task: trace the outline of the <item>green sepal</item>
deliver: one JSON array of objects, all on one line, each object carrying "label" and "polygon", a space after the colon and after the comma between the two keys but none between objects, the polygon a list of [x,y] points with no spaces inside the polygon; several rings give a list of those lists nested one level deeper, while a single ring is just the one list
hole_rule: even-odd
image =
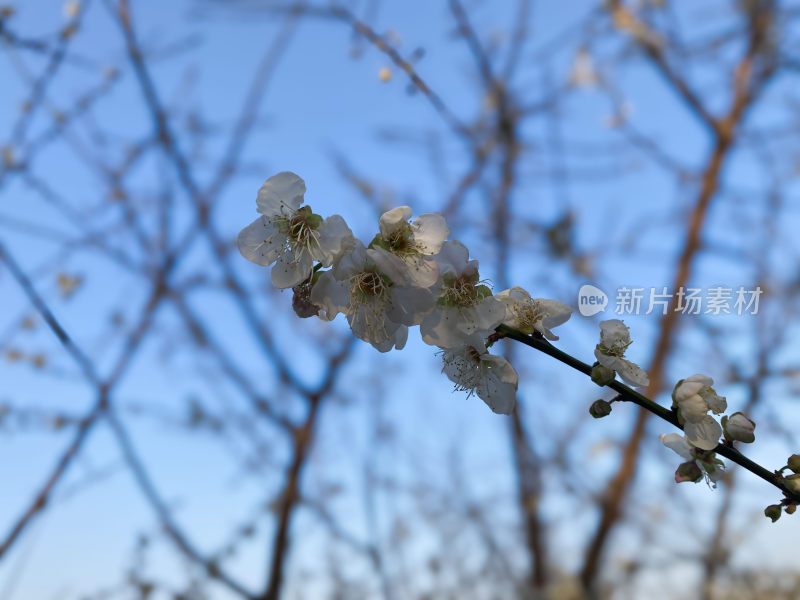
[{"label": "green sepal", "polygon": [[391,251],[390,245],[386,242],[380,234],[377,234],[369,244],[368,248],[372,248],[377,247],[383,249],[387,251]]},{"label": "green sepal", "polygon": [[307,221],[312,229],[318,229],[323,222],[323,218],[319,215],[313,213],[307,217]]},{"label": "green sepal", "polygon": [[488,286],[484,285],[479,285],[475,288],[479,299],[482,300],[493,295],[491,290]]}]

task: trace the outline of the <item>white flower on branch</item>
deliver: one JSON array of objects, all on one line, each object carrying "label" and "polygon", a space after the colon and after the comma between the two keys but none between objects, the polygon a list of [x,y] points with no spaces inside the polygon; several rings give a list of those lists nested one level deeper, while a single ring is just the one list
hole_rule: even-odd
[{"label": "white flower on branch", "polygon": [[283,172],[269,178],[260,188],[257,198],[258,212],[263,215],[241,231],[237,239],[238,248],[243,256],[254,263],[265,266],[275,263],[271,273],[273,285],[281,289],[294,287],[306,280],[311,274],[315,261],[328,267],[355,243],[352,233],[341,216],[335,215],[323,220],[321,216],[314,214],[309,206],[301,207],[306,189],[304,181],[294,173]]},{"label": "white flower on branch", "polygon": [[595,355],[599,363],[603,366],[618,372],[622,380],[630,386],[646,386],[650,383],[647,373],[634,363],[624,358],[624,354],[631,342],[629,329],[621,320],[612,319],[600,322],[601,334],[601,340],[595,350]]},{"label": "white flower on branch", "polygon": [[441,354],[444,363],[443,371],[455,385],[457,391],[468,391],[468,397],[475,393],[496,413],[507,414],[512,412],[516,403],[515,397],[518,383],[518,374],[505,358],[490,354],[487,349],[482,336],[474,334],[467,339],[466,343],[456,348],[443,350]]},{"label": "white flower on branch", "polygon": [[366,249],[360,241],[356,241],[354,249],[340,258],[332,270],[322,273],[312,288],[310,301],[321,309],[323,318],[330,321],[339,313],[345,314],[352,331],[359,338],[371,344],[382,353],[393,348],[401,349],[407,340],[407,327],[419,324],[424,316],[433,307],[433,297],[428,289],[413,286],[408,273],[408,266],[394,255],[380,248]]},{"label": "white flower on branch", "polygon": [[506,312],[503,303],[493,297],[489,287],[481,283],[478,271],[478,260],[468,260],[468,249],[458,241],[448,241],[443,244],[440,252],[436,257],[441,274],[439,280],[432,288],[436,304],[434,310],[424,317],[420,329],[424,343],[445,348],[454,348],[464,344],[471,335],[476,333],[484,338],[488,337],[503,320]]},{"label": "white flower on branch", "polygon": [[[716,457],[715,453],[695,447],[685,437],[675,433],[661,435],[659,438],[663,444],[674,451],[687,461],[693,462],[700,468],[702,472],[711,482],[716,483],[722,476],[724,469],[724,463]],[[687,481],[699,481],[699,478],[691,479],[687,478],[687,474],[690,472],[683,463],[676,472],[676,482]]]},{"label": "white flower on branch", "polygon": [[733,441],[737,441],[745,443],[753,443],[755,439],[754,432],[756,423],[740,412],[737,412],[729,417],[723,415],[722,422],[722,427],[726,438]]},{"label": "white flower on branch", "polygon": [[409,222],[412,212],[409,206],[401,206],[386,212],[379,219],[380,232],[372,241],[369,247],[379,247],[395,255],[408,265],[410,278],[416,286],[428,288],[435,284],[439,276],[439,266],[431,255],[438,254],[449,232],[444,216],[438,213],[426,213]]},{"label": "white flower on branch", "polygon": [[698,374],[679,381],[674,388],[672,396],[674,405],[679,409],[679,419],[684,426],[684,431],[688,440],[696,447],[708,450],[715,448],[723,432],[721,426],[712,416],[707,414],[709,410],[716,414],[722,413],[727,407],[726,399],[717,395],[712,386],[713,378]]},{"label": "white flower on branch", "polygon": [[541,298],[532,298],[528,292],[520,287],[513,287],[495,294],[495,298],[504,304],[506,312],[503,323],[524,333],[531,334],[536,331],[549,340],[559,340],[558,336],[552,333],[550,329],[562,324],[570,318],[572,311],[566,304],[553,300]]}]

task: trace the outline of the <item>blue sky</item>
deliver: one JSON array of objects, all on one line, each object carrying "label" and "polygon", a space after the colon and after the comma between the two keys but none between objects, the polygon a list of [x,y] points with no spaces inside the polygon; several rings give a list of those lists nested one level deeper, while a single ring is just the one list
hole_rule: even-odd
[{"label": "blue sky", "polygon": [[[255,217],[255,192],[266,177],[281,170],[294,170],[308,182],[307,201],[318,214],[342,213],[356,235],[367,242],[376,230],[378,212],[341,179],[332,157],[339,154],[376,184],[383,208],[409,203],[417,214],[438,209],[470,159],[420,93],[408,93],[406,77],[375,49],[355,41],[346,26],[323,20],[303,20],[289,41],[264,98],[259,126],[243,153],[248,170],[228,187],[214,217],[230,240]],[[478,399],[452,394],[433,353],[413,331],[405,351],[382,356],[361,343],[336,401],[327,410],[305,484],[315,490],[335,480],[353,492],[331,502],[340,518],[359,535],[369,530],[359,492],[365,457],[372,453],[371,424],[378,418],[394,425],[398,442],[371,455],[373,466],[408,482],[452,477],[446,456],[458,446],[472,492],[481,499],[499,495],[496,519],[511,531],[515,520],[513,476],[505,423]],[[547,118],[528,120],[523,134],[536,141],[519,165],[521,184],[512,201],[518,217],[545,226],[573,211],[578,248],[591,253],[595,283],[610,294],[621,285],[645,287],[671,285],[680,229],[697,188],[678,183],[631,150],[603,123],[614,111],[604,94],[588,88],[568,95],[561,109],[568,117],[556,124]],[[255,512],[277,483],[273,474],[247,478],[240,467],[246,444],[237,439],[218,439],[182,429],[186,397],[196,397],[220,410],[243,405],[230,385],[202,377],[205,356],[189,353],[171,333],[179,319],[165,309],[158,316],[161,331],[145,344],[117,393],[141,453],[182,523],[202,549],[218,548],[231,528]],[[36,196],[20,178],[9,178],[0,189],[0,237],[31,276],[67,330],[107,370],[123,349],[113,339],[107,315],[118,310],[126,322],[137,314],[146,296],[141,280],[104,255],[79,249],[66,253],[58,239],[20,233],[12,218],[75,236],[85,219],[91,227],[114,226],[114,212],[104,213],[104,186],[69,145],[57,144],[36,157],[35,173],[80,210],[75,223]],[[56,501],[0,566],[0,589],[15,599],[66,597],[116,584],[132,559],[136,532],[155,532],[155,519],[123,468],[111,435],[102,427],[92,435],[84,457],[60,486]],[[140,39],[160,57],[151,68],[156,84],[181,123],[194,113],[212,130],[226,131],[238,115],[253,70],[279,31],[279,22],[190,2],[132,3]],[[0,426],[0,532],[20,513],[70,436],[38,426],[35,411],[83,414],[94,398],[42,325],[30,333],[16,327],[30,311],[21,292],[6,272],[0,269],[1,342],[27,353],[43,352],[48,360],[47,374],[22,363],[0,362],[0,400],[34,412],[28,430]],[[87,126],[72,132],[88,152],[112,161],[122,156],[121,138],[143,139],[152,126],[125,58],[119,31],[102,2],[92,2],[71,52],[91,60],[68,67],[50,88],[48,109],[69,107],[85,89],[102,84],[104,69],[119,66],[124,74],[112,93],[97,105],[96,118],[110,134],[104,147]],[[460,119],[472,120],[487,99],[476,91],[474,67],[443,2],[383,2],[373,21],[376,31],[389,34],[405,56],[425,48],[415,68]],[[725,193],[712,209],[708,233],[711,249],[696,265],[693,285],[754,285],[748,228],[768,211],[757,200],[765,183],[762,167],[750,154],[738,153],[726,173]],[[631,106],[631,121],[677,160],[695,168],[708,153],[708,139],[695,119],[642,61],[626,61],[620,44],[601,41],[591,48]],[[538,450],[548,457],[551,430],[562,432],[581,418],[599,390],[565,368],[520,348],[521,395]],[[576,37],[561,35],[586,22],[592,2],[577,2],[537,8],[532,19],[533,42],[524,52],[514,90],[529,103],[547,96],[542,62],[554,82],[565,82],[577,48]],[[510,267],[511,280],[535,293],[575,305],[582,280],[544,253],[540,235],[520,226],[513,232],[519,249]],[[269,394],[277,379],[258,354],[254,340],[222,294],[209,289],[192,299],[243,367]],[[320,376],[314,344],[324,343],[328,326],[344,333],[346,324],[299,323],[291,318],[289,294],[266,294],[260,308],[279,311],[275,328],[299,339],[283,348],[309,382]],[[627,431],[635,409],[621,406],[609,420],[581,425],[570,458],[591,465],[590,477],[599,483],[616,465],[608,441]],[[35,73],[44,66],[34,55],[0,52],[0,140],[9,139],[28,90],[20,65]],[[553,543],[566,554],[580,547],[595,517],[555,489],[542,509],[560,533]],[[485,215],[475,195],[453,234],[467,244],[488,278],[497,276]],[[62,3],[37,0],[21,3],[9,26],[34,38],[64,25]],[[687,320],[668,372],[678,378],[704,367],[723,369]],[[797,211],[789,206],[766,253],[778,276],[795,269]],[[754,523],[751,548],[773,565],[798,529],[791,520],[769,529],[762,519]],[[588,362],[598,333],[594,322],[576,314],[562,330],[560,346]],[[134,191],[157,206],[159,183],[174,176],[162,162],[150,157],[127,180]],[[703,323],[729,329],[746,370],[759,317],[704,318]],[[636,341],[628,354],[641,365],[648,364],[658,323],[654,314],[625,317]],[[477,5],[472,14],[487,39],[508,34],[512,2]],[[230,569],[255,587],[260,585],[265,544],[260,540],[247,546]],[[166,544],[157,544],[150,559],[155,577],[183,579],[190,573]],[[380,494],[377,522],[382,534],[393,528],[395,514],[414,514],[414,505],[406,496]],[[657,447],[642,476],[643,485],[666,489],[675,457]],[[225,137],[216,135],[196,154],[187,146],[200,182],[206,184]],[[754,486],[739,497],[741,519],[747,520],[772,492],[741,472],[740,481]],[[304,548],[293,564],[288,589],[317,584],[297,577],[326,553],[322,540],[314,551]],[[782,123],[788,109],[779,100],[789,84],[778,82],[755,122]],[[559,135],[575,149],[561,158],[575,177],[566,183],[546,176],[559,163],[546,144]],[[672,493],[709,514],[717,499],[702,485],[682,487]],[[419,522],[410,522],[416,536],[409,561],[412,571],[434,540]],[[86,281],[70,300],[59,299],[55,274],[80,274]],[[178,279],[201,271],[209,249],[198,243],[178,270]],[[755,446],[753,455],[771,464],[787,450],[784,438]],[[305,514],[295,523],[297,539],[324,539],[314,519]],[[266,273],[243,260],[238,272],[253,283]],[[51,125],[44,110],[31,124],[31,138]],[[442,170],[431,167],[433,139],[441,139]],[[742,389],[733,385],[726,392],[731,408],[742,402]],[[668,427],[651,422],[651,448]],[[424,144],[393,142],[388,134],[430,141]],[[187,46],[167,58],[162,55],[177,41]],[[122,232],[111,241],[125,248],[130,236]],[[278,461],[285,450],[277,443],[269,448]],[[389,82],[379,80],[381,68],[393,70]],[[192,227],[188,214],[176,231]]]}]

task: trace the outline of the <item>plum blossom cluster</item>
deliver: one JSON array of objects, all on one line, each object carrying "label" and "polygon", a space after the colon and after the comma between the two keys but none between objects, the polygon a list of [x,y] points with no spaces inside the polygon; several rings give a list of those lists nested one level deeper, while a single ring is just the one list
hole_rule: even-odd
[{"label": "plum blossom cluster", "polygon": [[[569,320],[572,309],[559,301],[534,297],[518,286],[494,294],[488,282],[480,277],[478,261],[470,258],[468,249],[459,241],[448,239],[450,232],[443,214],[426,213],[413,218],[410,206],[399,206],[380,215],[377,232],[367,246],[355,237],[343,218],[337,214],[323,218],[304,203],[306,183],[294,173],[283,172],[269,178],[258,191],[257,202],[258,218],[239,233],[236,243],[242,255],[258,265],[271,266],[271,282],[280,289],[293,289],[293,308],[298,316],[330,321],[343,314],[354,335],[382,352],[405,347],[410,328],[418,326],[423,342],[438,348],[443,364],[442,370],[458,390],[479,396],[495,413],[508,414],[515,409],[518,374],[506,359],[488,351],[493,342],[509,333],[505,327],[522,334],[527,342],[559,339],[551,330]],[[589,411],[596,419],[609,415],[612,402],[637,394],[637,402],[682,428],[684,433],[661,435],[661,442],[685,459],[674,473],[676,482],[707,480],[712,486],[721,477],[725,464],[715,455],[736,442],[753,443],[755,423],[741,412],[715,419],[727,409],[727,399],[716,394],[711,377],[697,374],[679,381],[672,392],[672,416],[664,416],[653,402],[630,389],[609,401],[597,400]],[[648,373],[624,356],[632,342],[628,327],[618,318],[600,322],[600,340],[593,352],[597,361],[591,368],[591,379],[600,386],[610,385],[618,375],[629,387],[649,386]],[[787,477],[776,472],[786,496],[782,504],[769,506],[764,514],[776,521],[782,511],[794,512],[800,492],[800,455],[793,455],[784,469],[792,471]]]},{"label": "plum blossom cluster", "polygon": [[518,286],[494,295],[487,282],[480,278],[478,260],[470,260],[468,249],[459,241],[447,239],[450,233],[443,215],[436,213],[421,214],[412,220],[412,209],[403,205],[380,215],[377,233],[368,245],[355,238],[343,218],[337,214],[324,218],[304,204],[305,182],[294,173],[283,172],[267,179],[256,196],[259,218],[241,231],[236,242],[243,257],[259,265],[272,266],[271,278],[275,287],[294,290],[293,307],[299,317],[316,317],[330,322],[339,314],[344,315],[354,335],[382,352],[405,347],[410,327],[418,326],[424,343],[440,348],[444,374],[461,390],[479,396],[494,412],[506,414],[514,410],[518,375],[505,358],[489,353],[490,337],[502,323],[526,333],[536,332],[549,339],[557,339],[550,329],[567,321],[572,309],[557,301],[532,297]]},{"label": "plum blossom cluster", "polygon": [[675,482],[693,481],[697,482],[704,478],[712,484],[716,483],[724,469],[722,461],[716,458],[714,450],[721,441],[730,446],[733,442],[752,443],[755,438],[754,431],[756,424],[741,412],[736,412],[729,416],[724,415],[719,423],[709,412],[718,415],[727,409],[727,398],[719,396],[713,388],[713,379],[704,375],[697,374],[681,380],[676,384],[672,393],[673,409],[677,415],[678,421],[683,427],[684,437],[674,433],[660,436],[661,442],[687,460],[676,469]]}]

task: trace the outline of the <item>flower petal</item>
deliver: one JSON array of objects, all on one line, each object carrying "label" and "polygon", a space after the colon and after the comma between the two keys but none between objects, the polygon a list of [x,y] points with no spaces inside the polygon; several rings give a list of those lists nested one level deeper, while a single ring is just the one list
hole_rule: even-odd
[{"label": "flower petal", "polygon": [[391,293],[392,300],[386,311],[387,316],[394,321],[408,326],[412,326],[420,324],[426,314],[430,312],[434,305],[434,300],[430,290],[425,288],[393,286]]},{"label": "flower petal", "polygon": [[305,249],[301,249],[299,254],[289,252],[281,254],[272,269],[271,274],[271,279],[274,286],[280,289],[292,288],[301,283],[311,275],[313,267],[313,260],[310,253]]},{"label": "flower petal", "polygon": [[569,306],[556,300],[541,298],[534,299],[544,311],[546,315],[542,320],[543,327],[547,330],[565,323],[570,317],[573,311]]},{"label": "flower petal", "polygon": [[396,285],[405,285],[410,284],[409,269],[407,265],[399,258],[395,255],[381,248],[370,248],[366,250],[367,261],[373,264]]},{"label": "flower petal", "polygon": [[441,275],[450,274],[456,276],[460,276],[467,267],[469,254],[468,250],[462,243],[452,240],[443,243],[439,253],[435,257],[438,264]]},{"label": "flower petal", "polygon": [[408,267],[407,274],[412,285],[424,288],[429,288],[435,284],[439,277],[439,266],[433,257],[427,256],[411,256],[405,262]]},{"label": "flower petal", "polygon": [[713,450],[717,445],[722,434],[722,427],[713,417],[707,415],[702,419],[695,422],[686,422],[684,425],[684,430],[687,440],[696,447],[705,450]]},{"label": "flower petal", "polygon": [[319,315],[323,320],[332,321],[338,313],[346,313],[350,300],[350,291],[348,281],[337,281],[330,270],[322,273],[312,289],[311,296],[311,302],[321,308],[324,313]]},{"label": "flower petal", "polygon": [[340,257],[355,247],[355,240],[351,230],[347,225],[344,219],[339,215],[332,215],[325,219],[319,229],[319,246],[320,256],[314,257],[321,262],[324,267],[332,266]]},{"label": "flower petal", "polygon": [[600,351],[597,347],[594,352],[596,358],[601,365],[609,369],[616,370],[620,359],[616,357],[608,355]]},{"label": "flower petal", "polygon": [[685,459],[689,460],[693,459],[692,448],[690,444],[686,441],[685,437],[675,433],[661,435],[659,438],[662,443]]},{"label": "flower petal", "polygon": [[258,212],[266,216],[279,216],[289,217],[301,206],[306,189],[304,181],[294,173],[288,172],[281,172],[267,179],[259,190],[257,197]]},{"label": "flower petal", "polygon": [[701,396],[696,394],[684,398],[678,402],[678,407],[683,417],[687,421],[696,422],[702,420],[707,416],[708,406]]},{"label": "flower petal", "polygon": [[516,403],[516,393],[518,382],[518,375],[511,364],[503,357],[492,355],[487,353],[480,357],[484,374],[476,390],[477,395],[490,407],[493,412],[500,414],[509,414],[514,410]]},{"label": "flower petal", "polygon": [[457,328],[456,325],[459,321],[460,317],[458,309],[451,307],[437,307],[437,309],[426,315],[423,320],[420,326],[420,331],[423,341],[427,344],[447,349],[454,348],[463,344],[468,335]]},{"label": "flower petal", "polygon": [[616,369],[621,379],[627,384],[633,387],[644,387],[649,385],[649,378],[646,372],[634,363],[625,359],[618,359],[617,365]]},{"label": "flower petal", "polygon": [[250,261],[263,266],[267,266],[274,263],[285,244],[286,236],[282,233],[265,217],[260,217],[239,232],[237,239],[237,245],[241,254]]},{"label": "flower petal", "polygon": [[415,241],[420,251],[424,254],[432,255],[440,252],[443,244],[450,232],[444,216],[439,213],[426,213],[419,216],[412,222],[411,226]]},{"label": "flower petal", "polygon": [[382,237],[387,240],[399,229],[405,226],[412,215],[412,209],[408,206],[401,206],[393,209],[382,214],[379,219],[379,229]]},{"label": "flower petal", "polygon": [[381,352],[388,352],[394,348],[400,350],[405,346],[408,335],[408,327],[402,326],[397,329],[392,337],[383,342],[377,343],[372,343],[372,346]]},{"label": "flower petal", "polygon": [[367,260],[366,250],[361,240],[355,239],[354,244],[351,250],[342,255],[332,270],[336,279],[341,280],[346,280],[350,278],[354,275],[363,271]]},{"label": "flower petal", "polygon": [[625,348],[631,342],[629,329],[620,319],[611,319],[600,322],[601,334],[601,343],[609,348]]}]

